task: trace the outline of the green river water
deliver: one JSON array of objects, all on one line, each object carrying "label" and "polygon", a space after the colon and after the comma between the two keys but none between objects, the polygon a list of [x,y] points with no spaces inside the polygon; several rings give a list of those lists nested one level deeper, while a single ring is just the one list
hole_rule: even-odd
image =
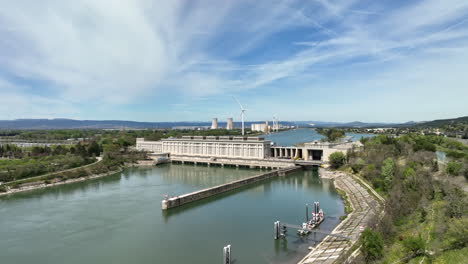
[{"label": "green river water", "polygon": [[158,167],[148,168],[133,168],[114,175],[88,181],[53,187],[0,197],[0,263],[8,264],[45,263],[107,263],[111,264],[124,263],[146,264],[165,263],[182,263],[199,264],[222,263],[222,248],[228,244],[232,244],[232,254],[236,264],[265,263],[295,263],[308,253],[307,248],[315,243],[313,237],[301,238],[296,235],[294,230],[290,230],[287,239],[275,241],[273,237],[273,222],[277,220],[299,225],[305,220],[305,204],[319,201],[326,214],[326,219],[319,228],[329,232],[339,223],[338,219],[343,213],[343,206],[330,181],[318,177],[317,171],[309,170],[298,172],[285,177],[269,180],[228,193],[167,211],[161,211],[161,201],[164,195],[177,195],[258,174],[259,170],[196,166],[190,165],[168,164]]}]

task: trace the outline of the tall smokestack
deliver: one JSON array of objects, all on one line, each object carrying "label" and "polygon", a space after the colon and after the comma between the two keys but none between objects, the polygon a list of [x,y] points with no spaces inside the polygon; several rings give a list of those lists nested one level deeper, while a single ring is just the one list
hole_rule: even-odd
[{"label": "tall smokestack", "polygon": [[233,128],[233,118],[228,118],[227,120],[227,124],[226,129],[228,130],[232,130]]},{"label": "tall smokestack", "polygon": [[213,118],[212,122],[211,129],[218,129],[218,119],[217,118]]}]

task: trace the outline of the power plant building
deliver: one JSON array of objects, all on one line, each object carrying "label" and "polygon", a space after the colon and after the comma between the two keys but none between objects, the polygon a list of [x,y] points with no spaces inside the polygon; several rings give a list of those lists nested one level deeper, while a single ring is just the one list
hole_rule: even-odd
[{"label": "power plant building", "polygon": [[262,132],[267,133],[270,131],[270,127],[268,121],[264,122],[266,123],[259,123],[251,124],[251,130],[254,131],[258,131]]},{"label": "power plant building", "polygon": [[209,136],[184,136],[181,138],[173,138],[163,139],[159,141],[146,141],[142,138],[137,138],[136,145],[137,150],[149,151],[156,153],[168,153],[171,155],[181,155],[207,157],[226,157],[233,158],[256,159],[262,159],[269,158],[271,154],[271,142],[258,137]]}]

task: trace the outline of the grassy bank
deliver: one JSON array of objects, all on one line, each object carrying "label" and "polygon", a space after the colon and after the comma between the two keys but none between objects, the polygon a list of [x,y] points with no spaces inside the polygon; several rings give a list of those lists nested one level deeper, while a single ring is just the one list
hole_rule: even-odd
[{"label": "grassy bank", "polygon": [[340,220],[344,220],[353,210],[353,209],[346,193],[346,192],[340,189],[335,187],[335,188],[337,192],[340,196],[343,201],[345,208],[345,215],[341,216],[340,215]]}]

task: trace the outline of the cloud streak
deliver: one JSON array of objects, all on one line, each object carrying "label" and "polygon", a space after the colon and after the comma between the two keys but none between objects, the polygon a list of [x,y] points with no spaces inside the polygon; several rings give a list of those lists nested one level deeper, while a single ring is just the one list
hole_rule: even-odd
[{"label": "cloud streak", "polygon": [[[110,109],[143,101],[150,97],[157,103],[175,104],[182,98],[217,97],[221,95],[267,93],[289,86],[288,92],[307,90],[312,86],[303,84],[316,79],[320,86],[327,86],[324,80],[348,73],[353,66],[371,65],[385,70],[415,64],[422,58],[431,63],[441,57],[465,56],[468,45],[468,2],[461,0],[404,2],[397,6],[393,1],[359,1],[355,0],[335,1],[328,0],[306,1],[210,1],[102,0],[52,1],[17,0],[3,2],[0,11],[0,82],[0,91],[13,100],[3,100],[6,105],[24,98],[26,108],[42,115],[59,116],[81,116],[89,114],[85,107],[94,104],[106,105]],[[10,117],[28,116],[28,111],[14,110]],[[49,104],[52,111],[40,111],[44,104]],[[439,74],[449,74],[451,69],[440,69]],[[172,95],[174,101],[166,102],[161,99]],[[365,76],[367,72],[355,72],[356,76]],[[330,92],[338,92],[338,88],[330,86]]]}]

